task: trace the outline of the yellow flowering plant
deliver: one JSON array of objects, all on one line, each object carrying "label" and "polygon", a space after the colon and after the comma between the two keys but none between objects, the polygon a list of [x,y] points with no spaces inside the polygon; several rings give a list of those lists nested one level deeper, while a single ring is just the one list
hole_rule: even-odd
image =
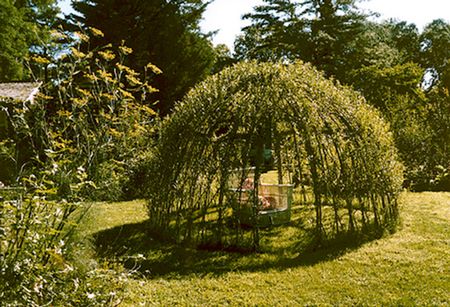
[{"label": "yellow flowering plant", "polygon": [[128,50],[114,52],[111,45],[93,50],[82,46],[89,46],[89,35],[101,37],[101,32],[92,28],[88,34],[81,32],[75,36],[53,33],[54,37],[72,40],[64,53],[56,57],[36,57],[32,60],[35,67],[40,64],[43,83],[33,102],[29,101],[0,100],[2,127],[7,136],[0,135],[0,156],[7,156],[15,165],[16,190],[5,196],[0,188],[0,277],[0,306],[41,306],[46,305],[67,306],[78,305],[101,306],[117,304],[115,294],[105,290],[120,289],[120,278],[111,278],[111,274],[92,269],[89,274],[80,273],[68,256],[74,227],[79,216],[89,207],[82,203],[87,198],[121,198],[128,165],[137,153],[152,145],[156,117],[151,105],[140,99],[149,91],[154,89],[142,78],[123,64]]},{"label": "yellow flowering plant", "polygon": [[[111,44],[95,49],[89,49],[90,37],[102,37],[103,33],[97,29],[90,29],[86,32],[76,32],[70,47],[69,52],[53,61],[52,81],[47,83],[42,89],[43,95],[39,99],[42,106],[42,114],[49,126],[44,129],[61,132],[57,139],[48,138],[48,143],[55,147],[51,158],[60,161],[66,161],[60,171],[66,173],[69,178],[71,169],[81,166],[85,169],[89,180],[94,183],[89,190],[84,192],[95,198],[109,198],[116,199],[121,197],[124,174],[126,170],[123,162],[132,158],[135,152],[146,149],[153,138],[154,132],[154,123],[157,119],[153,106],[146,101],[148,94],[158,90],[148,83],[147,77],[163,72],[151,63],[143,68],[143,75],[125,65],[126,57],[134,51],[123,44],[115,48]],[[111,178],[121,178],[116,182],[111,182]],[[65,144],[64,150],[56,144]],[[62,32],[59,36],[66,35]]]}]

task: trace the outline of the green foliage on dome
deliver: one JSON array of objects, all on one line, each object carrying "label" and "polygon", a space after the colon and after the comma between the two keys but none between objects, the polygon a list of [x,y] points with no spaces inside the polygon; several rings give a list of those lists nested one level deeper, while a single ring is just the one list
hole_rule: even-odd
[{"label": "green foliage on dome", "polygon": [[[331,237],[338,233],[363,231],[368,228],[391,229],[398,217],[397,196],[401,188],[403,167],[397,160],[397,155],[389,128],[374,108],[366,104],[363,98],[354,91],[328,80],[310,66],[299,62],[292,65],[248,62],[238,64],[211,77],[194,88],[176,107],[174,114],[163,122],[160,139],[150,166],[151,172],[148,188],[148,210],[152,227],[160,231],[168,231],[176,236],[177,241],[222,244],[240,244],[240,224],[232,210],[236,211],[230,180],[239,169],[240,183],[244,182],[247,176],[246,169],[255,168],[254,182],[261,182],[261,174],[269,170],[278,172],[278,184],[295,183],[294,202],[303,202],[315,210],[315,233],[319,242],[325,237]],[[257,248],[259,238],[256,226],[251,239]],[[266,162],[263,155],[269,148],[272,153],[272,161]],[[254,218],[258,219],[258,201],[254,200]],[[238,230],[231,236],[230,225]],[[258,185],[253,187],[257,194]]]}]

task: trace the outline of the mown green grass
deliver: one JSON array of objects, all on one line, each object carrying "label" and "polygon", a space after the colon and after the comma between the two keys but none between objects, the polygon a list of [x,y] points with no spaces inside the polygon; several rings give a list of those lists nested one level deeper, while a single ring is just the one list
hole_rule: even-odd
[{"label": "mown green grass", "polygon": [[218,251],[213,252],[175,246],[153,239],[146,234],[146,213],[143,201],[93,204],[82,226],[84,236],[93,237],[93,247],[97,253],[90,256],[118,263],[137,272],[134,278],[127,280],[122,306],[157,305],[267,305],[421,305],[450,305],[450,193],[403,193],[401,203],[402,222],[396,233],[376,240],[363,243],[346,241],[321,250],[314,251],[304,249],[305,233],[302,229],[302,216],[296,216],[293,224],[263,231],[262,252],[257,254],[247,254]]}]

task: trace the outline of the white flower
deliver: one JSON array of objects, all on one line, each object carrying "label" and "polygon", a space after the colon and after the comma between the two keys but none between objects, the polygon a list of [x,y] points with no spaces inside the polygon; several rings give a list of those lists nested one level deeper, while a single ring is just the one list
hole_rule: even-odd
[{"label": "white flower", "polygon": [[36,293],[40,293],[40,291],[43,287],[42,283],[35,283],[33,289]]},{"label": "white flower", "polygon": [[51,173],[54,174],[56,174],[59,168],[58,164],[54,163],[53,165],[52,163],[52,169]]}]

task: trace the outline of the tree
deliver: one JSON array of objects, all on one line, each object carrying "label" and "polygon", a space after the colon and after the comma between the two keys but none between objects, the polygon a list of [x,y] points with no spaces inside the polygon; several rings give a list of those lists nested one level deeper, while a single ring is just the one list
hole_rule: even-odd
[{"label": "tree", "polygon": [[300,2],[285,0],[265,0],[265,4],[255,8],[255,12],[246,16],[252,23],[236,41],[236,55],[242,59],[256,59],[260,61],[286,60],[292,61],[298,58],[311,63],[321,70],[329,77],[334,77],[342,83],[350,85],[362,93],[370,104],[378,108],[389,121],[401,156],[407,166],[407,177],[415,189],[443,188],[448,182],[449,167],[448,163],[449,139],[448,120],[450,112],[448,93],[450,89],[450,25],[442,20],[435,20],[420,34],[416,26],[402,21],[390,20],[379,23],[368,20],[356,7],[357,1],[319,0],[307,0]]},{"label": "tree", "polygon": [[0,81],[9,81],[27,79],[29,77],[24,64],[31,50],[36,51],[38,45],[47,40],[49,33],[49,29],[47,21],[51,19],[55,20],[58,9],[56,5],[56,0],[15,1],[7,0],[0,0]]},{"label": "tree", "polygon": [[410,186],[416,187],[419,177],[422,177],[421,181],[426,177],[425,172],[421,172],[418,177],[418,170],[422,169],[429,152],[430,129],[426,119],[428,113],[427,108],[427,100],[423,91],[420,86],[423,75],[423,69],[416,63],[408,63],[395,65],[391,67],[384,67],[376,65],[372,65],[364,67],[355,71],[353,78],[353,87],[361,92],[370,104],[381,110],[384,116],[389,122],[395,138],[395,142],[401,157],[406,167],[406,176]]},{"label": "tree", "polygon": [[406,97],[413,106],[415,102],[423,104],[425,98],[420,86],[421,81],[423,74],[423,70],[418,64],[412,63],[400,64],[390,67],[381,67],[376,65],[366,66],[354,72],[354,78],[353,87],[363,93],[364,97],[373,105],[383,112],[389,119],[392,112],[399,111],[397,105],[399,96]]},{"label": "tree", "polygon": [[328,76],[334,76],[339,79],[348,69],[348,64],[353,52],[356,39],[363,32],[366,16],[357,11],[356,1],[340,0],[309,0],[298,3],[288,0],[265,0],[266,4],[256,7],[254,12],[243,17],[252,20],[252,25],[244,29],[244,35],[238,38],[236,44],[238,58],[253,58],[266,60],[279,59],[301,59],[312,64],[324,72]]},{"label": "tree", "polygon": [[449,126],[450,118],[450,102],[448,94],[450,86],[449,80],[450,36],[449,26],[441,20],[434,21],[420,34],[414,25],[391,20],[380,24],[374,24],[372,33],[367,32],[369,38],[376,34],[376,39],[365,47],[372,51],[368,53],[372,55],[369,66],[364,66],[354,71],[349,83],[362,92],[368,101],[382,111],[384,115],[390,122],[395,136],[396,144],[401,156],[407,167],[406,177],[410,187],[416,190],[436,189],[443,190],[450,190],[450,166],[448,157],[450,148],[450,130]]},{"label": "tree", "polygon": [[236,58],[241,59],[254,59],[262,61],[272,61],[284,58],[293,58],[290,54],[295,48],[293,45],[296,37],[302,33],[295,32],[295,37],[290,37],[290,29],[299,22],[298,17],[295,13],[296,11],[296,5],[288,0],[265,0],[266,4],[255,7],[254,13],[244,15],[243,19],[250,19],[253,23],[249,26],[243,28],[243,34],[239,36],[235,42],[235,48]]},{"label": "tree", "polygon": [[449,160],[450,150],[450,100],[449,96],[450,86],[450,25],[440,18],[427,25],[420,36],[420,56],[418,61],[426,72],[424,79],[424,87],[426,91],[426,107],[424,111],[421,115],[423,119],[422,129],[426,137],[422,143],[422,147],[425,147],[424,154],[418,156],[417,162],[411,176],[415,188],[419,190],[429,189],[433,189],[450,191],[450,164]]},{"label": "tree", "polygon": [[358,1],[332,0],[310,0],[299,2],[288,0],[265,0],[265,4],[256,7],[254,12],[243,17],[252,21],[251,25],[243,29],[243,34],[236,41],[235,46],[237,59],[255,59],[263,61],[280,59],[287,60],[301,59],[312,64],[324,72],[328,77],[332,76],[343,83],[352,84],[354,80],[352,72],[366,66],[376,65],[385,68],[417,61],[420,57],[420,42],[417,27],[413,24],[391,20],[381,23],[369,21],[366,15],[359,11],[357,5]]},{"label": "tree", "polygon": [[67,39],[60,35],[64,21],[57,15],[60,11],[56,1],[48,0],[41,0],[42,3],[49,3],[42,7],[33,9],[35,16],[35,18],[40,26],[39,31],[36,35],[30,49],[30,60],[27,64],[29,67],[33,79],[42,81],[45,83],[50,82],[52,77],[50,72],[51,68],[51,62],[57,57],[66,52],[69,47]]},{"label": "tree", "polygon": [[98,38],[91,42],[91,46],[101,46],[112,42],[113,48],[118,48],[123,42],[133,50],[127,62],[130,67],[141,73],[143,68],[148,62],[152,62],[162,70],[163,74],[155,77],[152,83],[159,89],[158,93],[153,94],[152,99],[159,100],[158,107],[162,114],[169,113],[175,101],[179,100],[193,85],[204,78],[210,72],[215,59],[214,50],[206,35],[201,33],[199,27],[199,21],[207,5],[201,0],[168,1],[158,0],[145,1],[141,0],[128,0],[124,1],[110,0],[99,0],[91,1],[84,0],[75,2],[73,6],[82,16],[70,15],[72,26],[81,23],[83,27],[91,27],[99,29],[104,33],[104,37]]},{"label": "tree", "polygon": [[357,11],[356,4],[357,1],[351,0],[306,0],[302,4],[305,8],[302,14],[306,16],[312,16],[309,27],[311,32],[312,54],[311,62],[317,67],[325,72],[329,76],[334,76],[339,79],[343,78],[348,68],[348,62],[347,58],[351,56],[353,47],[355,40],[364,30],[363,26],[366,16]]},{"label": "tree", "polygon": [[0,29],[1,33],[0,38],[0,81],[4,81],[21,79],[24,74],[22,62],[26,56],[28,51],[28,39],[26,35],[27,23],[25,23],[23,13],[18,8],[14,6],[12,1],[6,0],[0,0]]},{"label": "tree", "polygon": [[414,24],[409,24],[403,21],[390,20],[382,24],[388,31],[389,39],[389,44],[398,50],[401,62],[404,63],[409,62],[413,62],[418,63],[420,58],[420,35],[417,26]]},{"label": "tree", "polygon": [[450,69],[450,25],[441,19],[437,19],[426,26],[421,36],[421,46],[422,64],[429,74],[428,86],[432,87],[437,84],[440,80],[447,81],[448,76],[447,74]]},{"label": "tree", "polygon": [[212,68],[212,72],[213,74],[219,72],[225,68],[230,66],[236,63],[237,61],[232,55],[227,45],[223,44],[218,44],[214,49],[215,53],[215,57],[216,59],[213,67]]}]

